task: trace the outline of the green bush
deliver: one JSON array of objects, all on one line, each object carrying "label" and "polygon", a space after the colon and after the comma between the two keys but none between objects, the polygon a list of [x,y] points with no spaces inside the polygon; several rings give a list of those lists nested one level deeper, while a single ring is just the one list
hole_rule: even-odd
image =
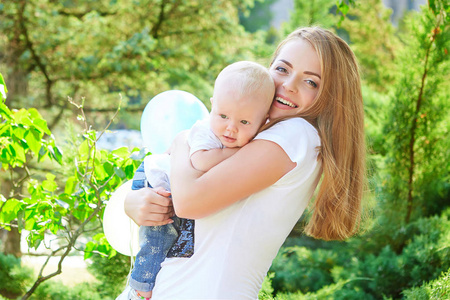
[{"label": "green bush", "polygon": [[15,256],[11,255],[5,255],[2,253],[0,253],[0,295],[11,299],[16,298],[21,295],[25,293],[27,286],[29,286],[32,281],[33,274],[33,270],[28,267],[22,267],[20,258],[16,258]]},{"label": "green bush", "polygon": [[272,286],[272,280],[275,274],[273,273],[268,273],[264,280],[262,284],[261,290],[259,291],[258,298],[260,300],[272,300],[273,298],[273,292],[274,290]]},{"label": "green bush", "polygon": [[322,287],[333,283],[331,272],[332,267],[336,264],[338,252],[321,249],[313,251],[304,247],[294,246],[282,249],[278,254],[273,263],[271,270],[275,272],[275,276],[272,281],[273,287],[276,292],[292,292],[301,291],[305,293],[318,290]]},{"label": "green bush", "polygon": [[[297,246],[291,246],[283,248],[274,261],[271,270],[275,275],[271,283],[275,291],[276,299],[309,299],[308,297],[319,299],[326,294],[331,294],[325,299],[378,299],[389,298],[400,299],[404,290],[419,286],[423,283],[439,277],[441,273],[447,271],[450,267],[450,222],[449,217],[450,211],[448,208],[442,215],[419,219],[398,231],[390,233],[392,238],[400,234],[407,242],[404,248],[398,253],[388,244],[379,251],[368,252],[368,245],[361,246],[364,242],[372,239],[367,237],[355,238],[346,243],[331,243],[332,248],[322,249],[318,248],[314,249]],[[302,245],[302,240],[296,237],[295,241]],[[322,241],[318,241],[317,245],[323,245]],[[380,236],[374,240],[381,240]]]},{"label": "green bush", "polygon": [[101,286],[100,293],[103,296],[107,296],[114,295],[118,296],[123,290],[125,288],[127,276],[130,270],[130,257],[118,254],[110,258],[108,258],[98,255],[94,255],[91,257],[92,263],[88,267],[88,269],[92,275],[96,277]]},{"label": "green bush", "polygon": [[275,300],[316,300],[320,299],[329,300],[337,299],[354,300],[358,300],[362,299],[367,300],[377,299],[361,291],[344,289],[348,281],[343,281],[341,280],[336,283],[328,285],[315,292],[312,292],[304,294],[300,291],[293,293],[281,293],[276,296]]},{"label": "green bush", "polygon": [[450,268],[446,273],[442,273],[441,277],[437,279],[430,282],[426,283],[420,287],[414,288],[407,290],[403,291],[404,299],[407,300],[429,300],[448,299],[450,296]]},{"label": "green bush", "polygon": [[[396,253],[389,245],[384,247],[380,253],[372,254],[362,253],[358,256],[354,256],[348,265],[339,272],[334,271],[333,278],[335,282],[339,280],[352,280],[345,286],[346,290],[361,290],[377,298],[389,297],[400,298],[403,290],[418,286],[425,282],[436,278],[450,267],[450,238],[449,234],[450,230],[449,209],[440,216],[419,219],[407,226],[399,233],[393,233],[393,237],[398,234],[408,237],[407,244],[400,253]],[[370,280],[353,280],[358,278],[366,278]]]},{"label": "green bush", "polygon": [[89,300],[111,300],[115,299],[114,294],[109,297],[102,297],[99,292],[95,283],[82,283],[78,284],[73,287],[69,287],[64,285],[59,281],[46,281],[38,287],[38,288],[32,295],[29,299],[32,300],[82,300],[80,299]]}]

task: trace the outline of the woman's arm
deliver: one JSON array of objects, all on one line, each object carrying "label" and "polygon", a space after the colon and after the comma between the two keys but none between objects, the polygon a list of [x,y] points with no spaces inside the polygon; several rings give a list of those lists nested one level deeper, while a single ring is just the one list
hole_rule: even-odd
[{"label": "woman's arm", "polygon": [[179,217],[197,219],[211,214],[270,186],[295,167],[296,163],[292,162],[284,150],[276,143],[265,140],[254,140],[242,148],[234,155],[222,162],[205,173],[196,170],[192,167],[189,157],[189,147],[186,141],[186,133],[177,137],[171,149],[171,185],[175,212]]},{"label": "woman's arm", "polygon": [[234,154],[240,149],[238,148],[225,148],[221,149],[217,148],[215,149],[205,150],[201,150],[197,151],[191,155],[190,159],[193,167],[198,170],[204,172],[208,171],[213,167]]},{"label": "woman's arm", "polygon": [[173,215],[173,208],[171,199],[169,199],[170,193],[161,188],[152,189],[150,188],[144,188],[137,190],[133,190],[128,193],[125,199],[124,206],[125,213],[139,225],[150,226],[159,226],[168,224],[174,222],[170,219]]}]

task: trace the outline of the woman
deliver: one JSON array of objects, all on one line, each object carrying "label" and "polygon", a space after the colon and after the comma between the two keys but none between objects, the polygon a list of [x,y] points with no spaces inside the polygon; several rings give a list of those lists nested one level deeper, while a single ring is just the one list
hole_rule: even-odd
[{"label": "woman", "polygon": [[[205,173],[195,170],[190,163],[188,153],[189,149],[182,134],[175,140],[171,153],[171,184],[174,210],[179,217],[195,219],[195,252],[190,258],[166,258],[158,275],[152,299],[255,299],[271,263],[285,239],[302,214],[320,181],[320,185],[314,203],[312,216],[306,228],[306,234],[325,240],[345,239],[356,232],[359,224],[364,181],[365,154],[363,124],[363,108],[359,75],[355,57],[346,43],[331,32],[320,28],[302,28],[291,33],[276,49],[270,70],[277,89],[269,115],[270,123],[252,141],[231,157]],[[150,189],[144,189],[128,194],[125,205],[126,213],[141,225],[157,225],[167,223],[171,212],[169,200]]]}]

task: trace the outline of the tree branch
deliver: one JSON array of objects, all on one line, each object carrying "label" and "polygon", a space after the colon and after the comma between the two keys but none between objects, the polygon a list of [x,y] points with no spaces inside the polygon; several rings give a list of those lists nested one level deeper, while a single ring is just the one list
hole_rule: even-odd
[{"label": "tree branch", "polygon": [[[29,298],[34,292],[41,283],[55,276],[60,274],[62,271],[62,262],[66,256],[70,253],[71,249],[71,245],[70,244],[61,247],[55,250],[50,254],[48,256],[46,260],[39,273],[38,278],[33,285],[22,298],[22,300],[25,300]],[[66,250],[61,257],[59,262],[58,265],[58,269],[54,272],[46,276],[42,276],[43,271],[47,265],[51,257],[55,256],[55,254],[63,249],[67,249]]]},{"label": "tree branch", "polygon": [[24,14],[27,1],[22,1],[19,7],[18,14],[19,22],[22,33],[25,39],[26,46],[30,51],[34,61],[35,61],[37,66],[41,71],[44,75],[46,79],[46,87],[47,105],[49,108],[52,104],[52,97],[51,90],[53,83],[49,75],[45,65],[42,62],[40,57],[38,56],[30,39],[27,28],[25,24],[25,18]]},{"label": "tree branch", "polygon": [[150,33],[153,38],[158,39],[159,35],[159,31],[165,18],[165,11],[166,1],[161,1],[160,10],[160,11],[157,23],[154,25]]},{"label": "tree branch", "polygon": [[416,139],[415,135],[416,133],[418,117],[423,100],[423,95],[425,87],[425,83],[428,72],[428,63],[432,46],[436,39],[436,37],[439,31],[439,26],[436,24],[436,28],[433,32],[430,42],[426,51],[424,66],[418,98],[417,98],[415,111],[413,117],[412,124],[410,132],[409,155],[409,159],[410,163],[408,170],[409,175],[408,182],[408,190],[407,209],[407,213],[405,219],[406,224],[408,224],[410,220],[412,212],[413,204],[413,180],[415,169],[415,154],[414,147]]},{"label": "tree branch", "polygon": [[82,12],[75,12],[63,9],[61,9],[57,12],[61,15],[68,16],[72,16],[77,18],[81,20],[84,16],[94,11],[96,11],[99,15],[103,17],[106,16],[116,15],[116,12],[103,11],[94,9],[87,10]]}]

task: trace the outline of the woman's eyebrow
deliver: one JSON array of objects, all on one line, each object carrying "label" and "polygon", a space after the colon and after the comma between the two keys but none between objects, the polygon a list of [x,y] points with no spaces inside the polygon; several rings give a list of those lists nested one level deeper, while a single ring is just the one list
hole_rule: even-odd
[{"label": "woman's eyebrow", "polygon": [[315,76],[319,78],[320,80],[321,78],[321,76],[319,74],[309,71],[305,71],[302,73]]},{"label": "woman's eyebrow", "polygon": [[[302,73],[315,76],[319,78],[320,80],[321,78],[321,76],[319,74],[309,71],[305,71]],[[289,62],[283,59],[280,59],[280,61],[281,61],[287,65],[291,68],[293,68],[293,65]]]},{"label": "woman's eyebrow", "polygon": [[293,68],[293,65],[289,62],[283,59],[281,59],[279,60],[283,62],[291,68]]}]

